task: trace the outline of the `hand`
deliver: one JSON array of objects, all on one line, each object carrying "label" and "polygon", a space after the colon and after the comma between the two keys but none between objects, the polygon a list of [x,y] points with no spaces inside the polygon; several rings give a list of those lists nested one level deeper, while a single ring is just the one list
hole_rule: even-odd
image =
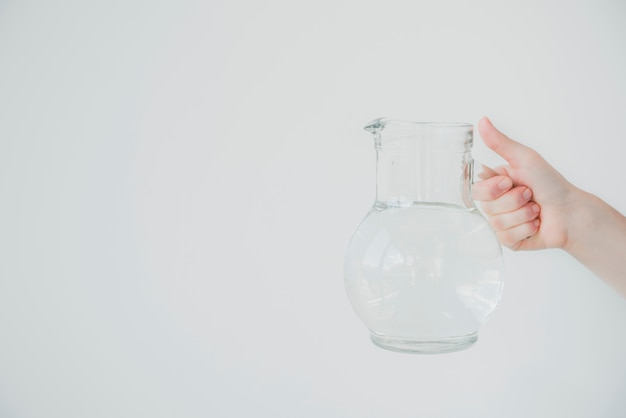
[{"label": "hand", "polygon": [[501,243],[514,250],[532,250],[548,248],[566,248],[568,244],[569,220],[575,202],[578,189],[571,184],[535,151],[509,138],[495,128],[487,118],[483,118],[478,125],[479,132],[485,144],[491,149],[504,158],[508,165],[492,169],[487,168],[478,176],[484,180],[474,183],[472,191],[474,200],[482,201],[481,206],[484,212],[488,215],[490,224],[494,228]]}]

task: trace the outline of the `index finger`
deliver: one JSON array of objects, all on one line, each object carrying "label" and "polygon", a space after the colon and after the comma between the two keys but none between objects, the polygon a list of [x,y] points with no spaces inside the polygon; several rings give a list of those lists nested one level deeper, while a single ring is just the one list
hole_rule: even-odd
[{"label": "index finger", "polygon": [[472,198],[479,201],[486,201],[495,200],[513,187],[513,182],[508,176],[497,175],[475,183],[472,187]]},{"label": "index finger", "polygon": [[481,164],[482,170],[481,172],[476,175],[481,179],[484,180],[499,175],[496,171],[489,167],[483,164]]}]

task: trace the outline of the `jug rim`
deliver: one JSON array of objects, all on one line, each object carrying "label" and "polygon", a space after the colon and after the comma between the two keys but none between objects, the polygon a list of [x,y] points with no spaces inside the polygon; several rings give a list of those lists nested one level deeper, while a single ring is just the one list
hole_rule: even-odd
[{"label": "jug rim", "polygon": [[381,131],[386,125],[391,124],[409,127],[420,128],[434,128],[441,129],[464,130],[473,130],[473,124],[464,122],[425,122],[396,119],[382,117],[374,120],[367,124],[364,128],[367,131],[371,133],[376,133]]}]

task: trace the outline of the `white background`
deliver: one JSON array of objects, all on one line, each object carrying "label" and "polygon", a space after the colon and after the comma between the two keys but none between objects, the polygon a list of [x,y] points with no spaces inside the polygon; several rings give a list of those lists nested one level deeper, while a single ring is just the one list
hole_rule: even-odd
[{"label": "white background", "polygon": [[[477,122],[484,114],[511,136],[537,149],[570,180],[626,213],[623,161],[626,150],[626,3],[620,0],[547,1],[170,1],[0,1],[0,417],[622,417],[626,415],[626,301],[569,256],[557,250],[529,253],[505,252],[506,283],[500,306],[481,331],[479,343],[465,352],[434,356],[405,355],[382,350],[369,343],[367,332],[349,306],[342,279],[343,256],[351,234],[374,199],[374,149],[363,125],[378,116],[416,120]],[[500,164],[477,137],[473,156],[489,164]]]}]

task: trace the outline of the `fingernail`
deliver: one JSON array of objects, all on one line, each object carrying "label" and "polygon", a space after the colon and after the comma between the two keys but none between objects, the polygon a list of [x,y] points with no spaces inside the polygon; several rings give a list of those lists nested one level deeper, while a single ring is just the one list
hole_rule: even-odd
[{"label": "fingernail", "polygon": [[534,213],[538,213],[540,210],[539,205],[535,204],[532,207],[533,214]]},{"label": "fingernail", "polygon": [[526,189],[523,193],[523,197],[528,200],[529,199],[531,198],[532,194],[531,190],[530,189]]},{"label": "fingernail", "polygon": [[505,178],[499,182],[498,186],[501,190],[505,190],[511,187],[512,186],[512,182],[510,178],[507,177]]},{"label": "fingernail", "polygon": [[539,227],[540,223],[540,220],[539,219],[535,219],[533,222],[533,223],[535,227]]}]

